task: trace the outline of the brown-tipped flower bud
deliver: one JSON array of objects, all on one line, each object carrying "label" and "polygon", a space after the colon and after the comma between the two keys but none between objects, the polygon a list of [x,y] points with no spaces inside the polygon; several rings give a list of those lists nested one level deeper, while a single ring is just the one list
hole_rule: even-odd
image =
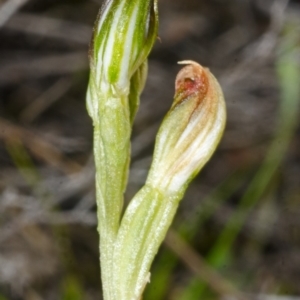
[{"label": "brown-tipped flower bud", "polygon": [[166,116],[157,135],[153,161],[149,175],[146,183],[167,192],[174,193],[184,190],[189,181],[196,175],[213,154],[224,130],[226,118],[226,112],[223,94],[220,86],[215,78],[208,69],[203,67],[197,63],[192,61],[184,61],[180,64],[189,64],[181,70],[177,76],[175,86],[175,95],[173,104],[170,110]]}]

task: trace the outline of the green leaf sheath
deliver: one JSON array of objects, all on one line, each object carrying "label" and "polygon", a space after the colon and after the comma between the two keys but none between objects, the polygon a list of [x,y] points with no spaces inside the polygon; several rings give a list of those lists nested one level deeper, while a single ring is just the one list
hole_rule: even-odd
[{"label": "green leaf sheath", "polygon": [[179,201],[182,197],[182,194],[167,195],[162,191],[148,185],[145,185],[131,201],[122,220],[115,247],[113,271],[114,277],[115,291],[114,299],[131,300],[139,300],[144,289],[150,278],[149,270],[152,262],[161,244],[172,221],[178,206]]}]

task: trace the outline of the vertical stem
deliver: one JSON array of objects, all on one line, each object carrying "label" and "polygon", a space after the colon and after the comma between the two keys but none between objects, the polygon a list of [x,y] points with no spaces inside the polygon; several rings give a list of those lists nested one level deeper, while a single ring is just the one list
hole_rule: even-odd
[{"label": "vertical stem", "polygon": [[100,117],[98,123],[95,124],[94,133],[94,147],[96,170],[96,186],[98,214],[99,224],[98,229],[100,236],[100,252],[102,280],[105,298],[107,300],[113,299],[111,287],[112,279],[112,256],[114,245],[118,230],[123,204],[123,193],[126,185],[129,159],[130,143],[130,132],[129,109],[125,98],[117,98],[110,95],[106,97],[106,101],[101,103],[99,110]]}]

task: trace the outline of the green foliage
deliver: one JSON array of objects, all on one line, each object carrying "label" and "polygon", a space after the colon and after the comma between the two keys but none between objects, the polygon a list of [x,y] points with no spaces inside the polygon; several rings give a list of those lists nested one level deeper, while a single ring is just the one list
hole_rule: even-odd
[{"label": "green foliage", "polygon": [[68,276],[70,277],[65,278],[62,287],[62,294],[61,299],[64,300],[80,300],[84,299],[84,293],[80,283],[78,279],[74,277]]}]

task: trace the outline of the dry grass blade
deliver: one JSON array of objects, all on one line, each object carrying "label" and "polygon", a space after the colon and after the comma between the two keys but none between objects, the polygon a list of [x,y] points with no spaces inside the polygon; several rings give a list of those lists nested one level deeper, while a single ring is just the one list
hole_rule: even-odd
[{"label": "dry grass blade", "polygon": [[25,57],[18,61],[13,60],[13,62],[5,63],[2,62],[2,66],[0,76],[0,84],[10,84],[17,83],[23,80],[35,78],[39,78],[52,75],[61,75],[70,73],[74,73],[78,71],[86,70],[88,67],[88,57],[87,52],[83,51],[69,54],[60,54],[47,56],[37,57],[38,56],[30,57]]},{"label": "dry grass blade", "polygon": [[21,141],[35,156],[41,159],[46,162],[50,165],[62,171],[67,174],[71,174],[77,172],[81,170],[81,166],[75,162],[68,159],[61,153],[61,151],[42,138],[34,134],[29,130],[20,127],[0,118],[0,129],[1,127],[0,135],[0,139],[4,139],[5,141],[10,142],[16,141],[17,142]]},{"label": "dry grass blade", "polygon": [[46,38],[52,38],[79,43],[85,46],[89,43],[91,37],[92,27],[74,22],[73,22],[56,19],[48,17],[25,13],[19,13],[15,15],[5,24],[5,28],[16,31],[25,33],[38,35],[42,36]]},{"label": "dry grass blade", "polygon": [[233,299],[238,300],[247,300],[248,298],[239,291],[229,282],[213,269],[195,252],[193,248],[188,245],[174,230],[170,230],[165,240],[165,242],[169,249],[173,251],[187,266],[194,274],[202,280],[206,282],[216,293],[225,298],[229,296]]},{"label": "dry grass blade", "polygon": [[300,300],[300,297],[286,296],[270,295],[260,295],[255,299],[260,300]]},{"label": "dry grass blade", "polygon": [[5,3],[0,6],[0,27],[2,27],[13,15],[17,11],[29,0],[7,0]]},{"label": "dry grass blade", "polygon": [[247,46],[244,52],[244,57],[242,61],[234,70],[230,70],[230,74],[225,74],[221,81],[225,85],[231,86],[240,79],[245,77],[263,63],[270,55],[274,49],[276,45],[278,39],[279,33],[282,27],[284,21],[285,15],[285,11],[290,0],[274,0],[273,4],[272,4],[270,13],[271,19],[269,29],[266,33],[261,36],[258,40],[251,44]]},{"label": "dry grass blade", "polygon": [[27,106],[22,112],[20,116],[20,120],[25,123],[29,123],[33,121],[41,114],[53,104],[58,100],[71,88],[72,84],[72,80],[69,78],[63,78],[61,79],[60,79],[40,96]]}]

